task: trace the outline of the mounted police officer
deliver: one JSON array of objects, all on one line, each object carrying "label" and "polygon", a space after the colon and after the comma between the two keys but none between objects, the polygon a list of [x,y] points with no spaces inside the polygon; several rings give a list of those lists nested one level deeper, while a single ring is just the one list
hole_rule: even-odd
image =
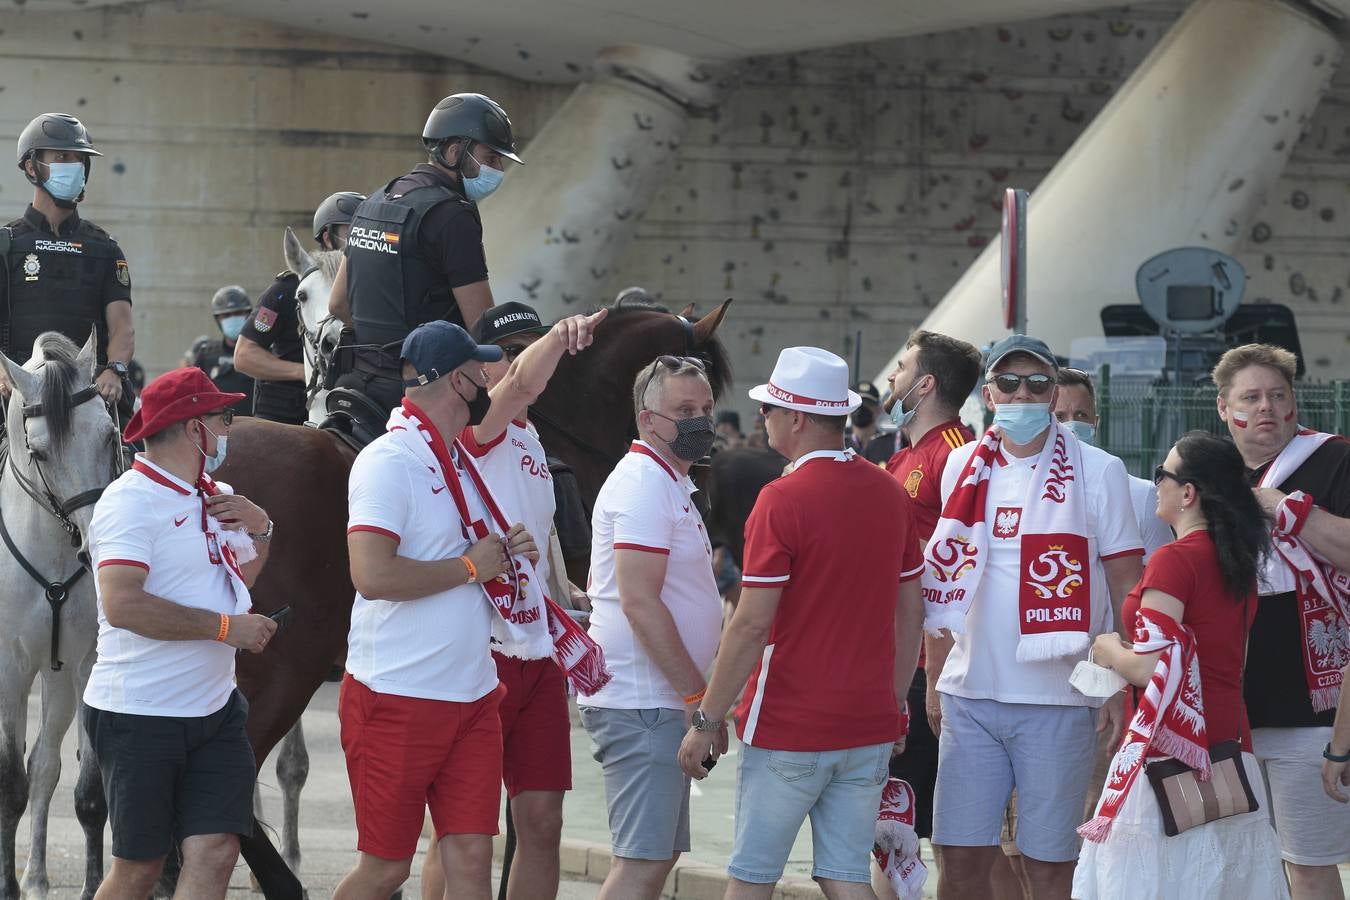
[{"label": "mounted police officer", "polygon": [[254,381],[235,367],[235,354],[238,339],[246,322],[251,318],[252,306],[249,296],[243,287],[236,285],[221,287],[212,298],[211,311],[220,331],[220,337],[213,339],[203,335],[193,343],[186,356],[187,364],[202,369],[221,392],[244,394],[244,398],[230,405],[236,416],[252,414]]},{"label": "mounted police officer", "polygon": [[346,256],[336,278],[330,300],[330,312],[355,329],[354,368],[338,384],[361,389],[386,408],[397,404],[402,393],[397,345],[417,325],[441,318],[469,328],[493,302],[482,243],[482,226],[476,203],[491,194],[501,182],[505,160],[519,163],[509,118],[499,105],[482,94],[462,93],[443,98],[432,111],[421,134],[430,160],[384,186],[358,207],[347,239]]},{"label": "mounted police officer", "polygon": [[[253,413],[258,417],[286,424],[302,425],[307,419],[302,342],[300,338],[296,294],[301,278],[299,273],[283,270],[269,287],[259,295],[253,314],[247,320],[235,348],[235,368],[255,380]],[[313,235],[319,250],[340,250],[344,248],[352,217],[366,195],[343,190],[330,195],[320,204],[313,217]]]},{"label": "mounted police officer", "polygon": [[[124,381],[134,349],[129,268],[123,251],[106,231],[79,216],[77,206],[83,199],[93,157],[103,155],[95,150],[85,126],[71,115],[46,112],[29,122],[17,140],[18,166],[35,188],[33,200],[22,216],[0,231],[0,249],[4,263],[3,295],[0,301],[0,349],[21,364],[29,358],[35,338],[45,331],[60,331],[80,346],[88,338],[91,328],[97,328],[98,373],[94,384],[108,403],[119,403],[125,416],[131,415],[130,390]],[[0,391],[7,395],[10,389],[0,376]]]}]

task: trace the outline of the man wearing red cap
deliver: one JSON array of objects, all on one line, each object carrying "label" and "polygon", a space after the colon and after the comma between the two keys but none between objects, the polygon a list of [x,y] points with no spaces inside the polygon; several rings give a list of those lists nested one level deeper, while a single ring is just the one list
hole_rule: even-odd
[{"label": "man wearing red cap", "polygon": [[239,850],[238,835],[251,832],[255,763],[244,727],[248,705],[234,685],[235,650],[262,652],[278,626],[269,617],[251,614],[250,587],[265,561],[272,525],[265,511],[209,476],[225,458],[231,405],[243,395],[219,392],[202,371],[190,367],[161,376],[144,391],[141,409],[129,420],[124,437],[128,443],[143,439],[147,450],[106,490],[95,509],[88,536],[96,580],[99,626],[97,658],[84,694],[84,724],[100,763],[113,834],[113,865],[97,897],[148,896],[171,849],[180,845],[184,861],[177,896],[223,899]]}]

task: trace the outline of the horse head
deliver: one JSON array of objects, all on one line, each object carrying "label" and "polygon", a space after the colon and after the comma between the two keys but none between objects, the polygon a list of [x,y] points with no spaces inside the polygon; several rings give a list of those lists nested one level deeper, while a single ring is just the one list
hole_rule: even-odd
[{"label": "horse head", "polygon": [[697,356],[706,361],[715,397],[720,397],[732,379],[729,359],[716,333],[732,301],[728,299],[696,322],[652,304],[617,304],[596,330],[594,344],[581,354],[563,357],[547,389],[531,409],[531,417],[549,454],[563,458],[573,469],[587,505],[592,504],[601,485],[637,433],[633,397],[638,372],[660,355]]},{"label": "horse head", "polygon": [[[120,436],[106,405],[93,386],[97,360],[96,334],[92,333],[82,349],[60,333],[45,332],[36,339],[30,360],[22,366],[0,353],[0,365],[13,388],[6,411],[8,446],[6,468],[24,492],[62,524],[83,556],[87,550],[87,536],[94,503],[114,477],[121,451]],[[6,513],[13,509],[10,498],[22,496],[13,493],[5,495]]]},{"label": "horse head", "polygon": [[302,341],[308,407],[322,411],[325,392],[322,387],[332,355],[340,339],[342,322],[328,312],[329,297],[342,257],[341,251],[316,250],[312,253],[305,250],[291,228],[287,225],[283,241],[283,256],[288,269],[298,274],[300,279],[296,292],[296,301]]}]

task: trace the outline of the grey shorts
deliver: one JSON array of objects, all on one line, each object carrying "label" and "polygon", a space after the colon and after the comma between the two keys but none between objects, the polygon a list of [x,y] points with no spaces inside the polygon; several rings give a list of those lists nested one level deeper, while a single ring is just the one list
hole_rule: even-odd
[{"label": "grey shorts", "polygon": [[665,860],[690,849],[689,803],[690,781],[678,766],[677,753],[686,731],[683,711],[667,709],[608,709],[582,706],[580,712],[582,722],[591,739],[593,756],[603,768],[613,855],[630,859]]},{"label": "grey shorts", "polygon": [[1350,805],[1339,803],[1327,796],[1321,785],[1322,750],[1330,739],[1331,727],[1257,728],[1252,731],[1254,754],[1262,770],[1267,790],[1266,809],[1278,835],[1283,859],[1296,865],[1313,866],[1332,866],[1350,860]]},{"label": "grey shorts", "polygon": [[114,713],[87,706],[83,708],[84,723],[99,762],[109,811],[113,856],[129,860],[148,860],[162,857],[187,836],[211,834],[250,834],[253,826],[252,798],[255,779],[254,756],[244,728],[249,704],[236,689],[221,710],[204,717],[169,717]]},{"label": "grey shorts", "polygon": [[1017,788],[1016,846],[1024,856],[1044,862],[1068,862],[1077,859],[1079,842],[1075,829],[1083,822],[1084,803],[1095,758],[1097,710],[1088,707],[1013,704],[941,694],[942,726],[934,807],[933,844],[949,846],[998,846],[1012,789]]}]

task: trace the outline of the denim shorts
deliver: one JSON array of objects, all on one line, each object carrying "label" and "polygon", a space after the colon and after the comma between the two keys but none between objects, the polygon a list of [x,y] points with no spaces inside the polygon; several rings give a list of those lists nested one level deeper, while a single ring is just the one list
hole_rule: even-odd
[{"label": "denim shorts", "polygon": [[1096,752],[1096,709],[1080,706],[1016,704],[941,694],[942,718],[935,797],[932,843],[945,846],[998,846],[1011,791],[1017,789],[1016,846],[1024,856],[1043,862],[1070,862],[1078,858],[1079,840],[1075,830],[1084,820],[1084,805]]},{"label": "denim shorts", "polygon": [[591,739],[593,756],[601,765],[605,786],[613,856],[644,860],[668,860],[690,849],[689,801],[691,781],[678,766],[678,750],[687,729],[682,709],[609,709],[583,706],[579,709],[582,722]]},{"label": "denim shorts", "polygon": [[887,777],[892,742],[861,747],[827,751],[778,751],[743,745],[737,781],[734,842],[727,872],[739,881],[758,884],[775,883],[780,879],[801,825],[808,817],[811,821],[815,878],[858,883],[870,883],[870,861],[881,794]]}]

